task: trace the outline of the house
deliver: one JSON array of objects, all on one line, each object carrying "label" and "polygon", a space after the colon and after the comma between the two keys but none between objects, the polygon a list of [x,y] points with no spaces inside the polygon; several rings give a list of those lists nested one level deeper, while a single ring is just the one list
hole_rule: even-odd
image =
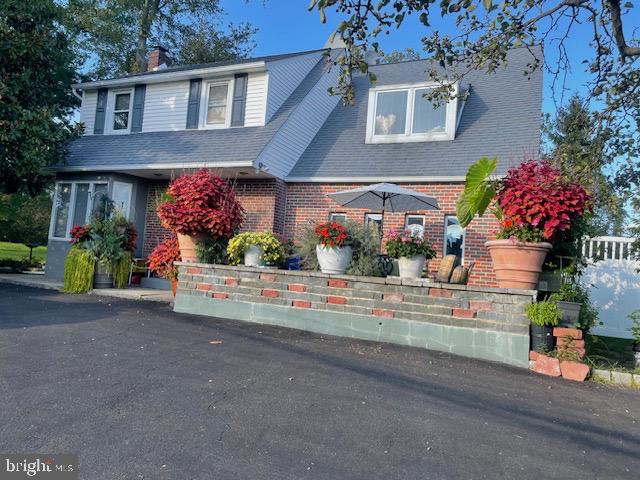
[{"label": "house", "polygon": [[[234,182],[237,194],[247,212],[245,230],[271,230],[294,239],[306,222],[348,218],[361,222],[379,222],[381,214],[339,207],[326,193],[377,182],[393,182],[437,197],[441,210],[385,214],[385,229],[409,227],[423,231],[441,255],[455,252],[466,262],[476,262],[470,283],[489,286],[495,284],[489,258],[483,244],[498,225],[489,215],[462,231],[455,217],[455,201],[461,191],[467,167],[482,156],[500,157],[499,174],[525,157],[537,156],[540,137],[542,75],[538,70],[528,78],[522,73],[541,49],[517,48],[509,53],[508,66],[493,73],[471,72],[456,89],[468,92],[465,100],[457,100],[436,109],[421,96],[432,84],[426,78],[432,62],[424,60],[370,66],[378,81],[372,86],[367,76],[355,76],[355,105],[347,106],[326,91],[336,82],[337,68],[327,68],[327,56],[340,55],[340,49],[327,49],[200,65],[167,67],[167,53],[159,46],[150,55],[149,72],[72,86],[82,100],[80,119],[85,127],[84,135],[72,142],[66,163],[56,167],[56,199],[52,212],[46,275],[61,279],[71,226],[87,222],[96,193],[107,192],[117,205],[136,225],[139,233],[137,256],[145,256],[169,233],[159,225],[155,210],[157,199],[172,177],[204,167]],[[438,268],[435,260],[429,268]]]}]

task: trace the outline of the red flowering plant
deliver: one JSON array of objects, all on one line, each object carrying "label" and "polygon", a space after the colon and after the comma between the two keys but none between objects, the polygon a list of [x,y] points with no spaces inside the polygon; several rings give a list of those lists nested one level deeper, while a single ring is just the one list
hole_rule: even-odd
[{"label": "red flowering plant", "polygon": [[490,176],[498,165],[497,157],[491,160],[485,157],[481,159],[469,168],[465,189],[456,206],[457,215],[462,227],[466,227],[477,214],[481,216],[490,207],[499,220],[501,227],[496,236],[502,239],[512,239],[524,242],[554,241],[560,233],[570,229],[574,223],[591,210],[591,198],[583,187],[563,177],[560,171],[545,161],[532,160],[523,162],[518,166],[509,170],[503,179],[490,180]]},{"label": "red flowering plant", "polygon": [[209,235],[215,238],[230,237],[232,233],[238,230],[244,219],[244,210],[236,198],[234,190],[228,182],[204,169],[194,174],[182,176],[172,181],[167,190],[167,196],[169,200],[159,205],[157,212],[163,226],[183,235],[194,235],[202,233]]},{"label": "red flowering plant", "polygon": [[175,261],[180,261],[181,257],[177,239],[175,236],[168,239],[156,246],[147,259],[147,263],[150,269],[158,275],[169,280],[175,280],[178,276],[178,268],[174,264]]},{"label": "red flowering plant", "polygon": [[91,240],[91,226],[87,224],[84,225],[77,225],[73,227],[70,231],[70,243],[73,245],[79,244]]},{"label": "red flowering plant", "polygon": [[326,222],[317,225],[314,231],[317,238],[318,244],[330,248],[350,245],[351,239],[348,231],[344,225],[336,222]]}]

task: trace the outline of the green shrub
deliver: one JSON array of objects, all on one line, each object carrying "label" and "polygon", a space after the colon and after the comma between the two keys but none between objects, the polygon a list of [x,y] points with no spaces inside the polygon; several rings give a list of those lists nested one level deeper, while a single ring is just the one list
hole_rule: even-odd
[{"label": "green shrub", "polygon": [[207,238],[202,242],[198,243],[196,250],[199,262],[211,264],[226,264],[228,260],[226,252],[229,240],[225,237],[221,237],[216,239],[211,238]]},{"label": "green shrub", "polygon": [[640,344],[640,309],[633,312],[627,317],[632,321],[632,325],[629,330],[635,343]]},{"label": "green shrub", "polygon": [[542,326],[557,326],[561,315],[556,303],[551,301],[541,301],[526,306],[526,310],[527,316],[531,324]]},{"label": "green shrub", "polygon": [[122,257],[116,262],[111,272],[113,276],[114,280],[114,284],[116,288],[125,288],[128,283],[128,279],[132,261],[132,256],[130,252],[126,251]]},{"label": "green shrub", "polygon": [[84,293],[92,290],[95,264],[95,256],[89,251],[78,248],[72,248],[69,252],[65,261],[64,272],[64,278],[63,291],[69,293]]},{"label": "green shrub", "polygon": [[266,265],[277,265],[282,261],[284,254],[284,250],[281,243],[272,232],[246,232],[237,235],[229,240],[227,248],[227,254],[230,265],[237,265],[243,262],[245,252],[252,246],[257,246],[263,250],[263,260]]}]

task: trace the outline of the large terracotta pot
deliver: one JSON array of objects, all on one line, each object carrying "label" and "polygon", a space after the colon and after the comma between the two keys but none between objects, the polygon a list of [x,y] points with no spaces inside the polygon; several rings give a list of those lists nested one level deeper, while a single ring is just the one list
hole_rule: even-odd
[{"label": "large terracotta pot", "polygon": [[317,257],[320,268],[323,273],[332,274],[344,274],[346,270],[351,262],[353,253],[352,247],[348,246],[340,247],[328,247],[320,245],[316,245],[316,251]]},{"label": "large terracotta pot", "polygon": [[182,262],[189,262],[194,263],[198,261],[196,250],[197,243],[205,238],[203,234],[189,235],[183,235],[178,233],[177,235],[181,258]]},{"label": "large terracotta pot", "polygon": [[505,240],[492,240],[485,243],[490,253],[493,264],[493,269],[496,275],[498,286],[501,288],[536,289],[538,285],[538,277],[547,254],[553,246],[548,242],[530,243],[520,242],[507,239]]}]

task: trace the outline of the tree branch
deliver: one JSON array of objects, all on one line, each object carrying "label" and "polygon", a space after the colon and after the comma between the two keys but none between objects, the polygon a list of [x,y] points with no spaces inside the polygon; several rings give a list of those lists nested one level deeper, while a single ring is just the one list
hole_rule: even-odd
[{"label": "tree branch", "polygon": [[621,57],[624,59],[628,57],[633,57],[640,56],[640,47],[631,47],[627,45],[624,34],[622,22],[620,4],[619,0],[606,0],[606,3],[611,15],[611,21],[614,37]]}]

